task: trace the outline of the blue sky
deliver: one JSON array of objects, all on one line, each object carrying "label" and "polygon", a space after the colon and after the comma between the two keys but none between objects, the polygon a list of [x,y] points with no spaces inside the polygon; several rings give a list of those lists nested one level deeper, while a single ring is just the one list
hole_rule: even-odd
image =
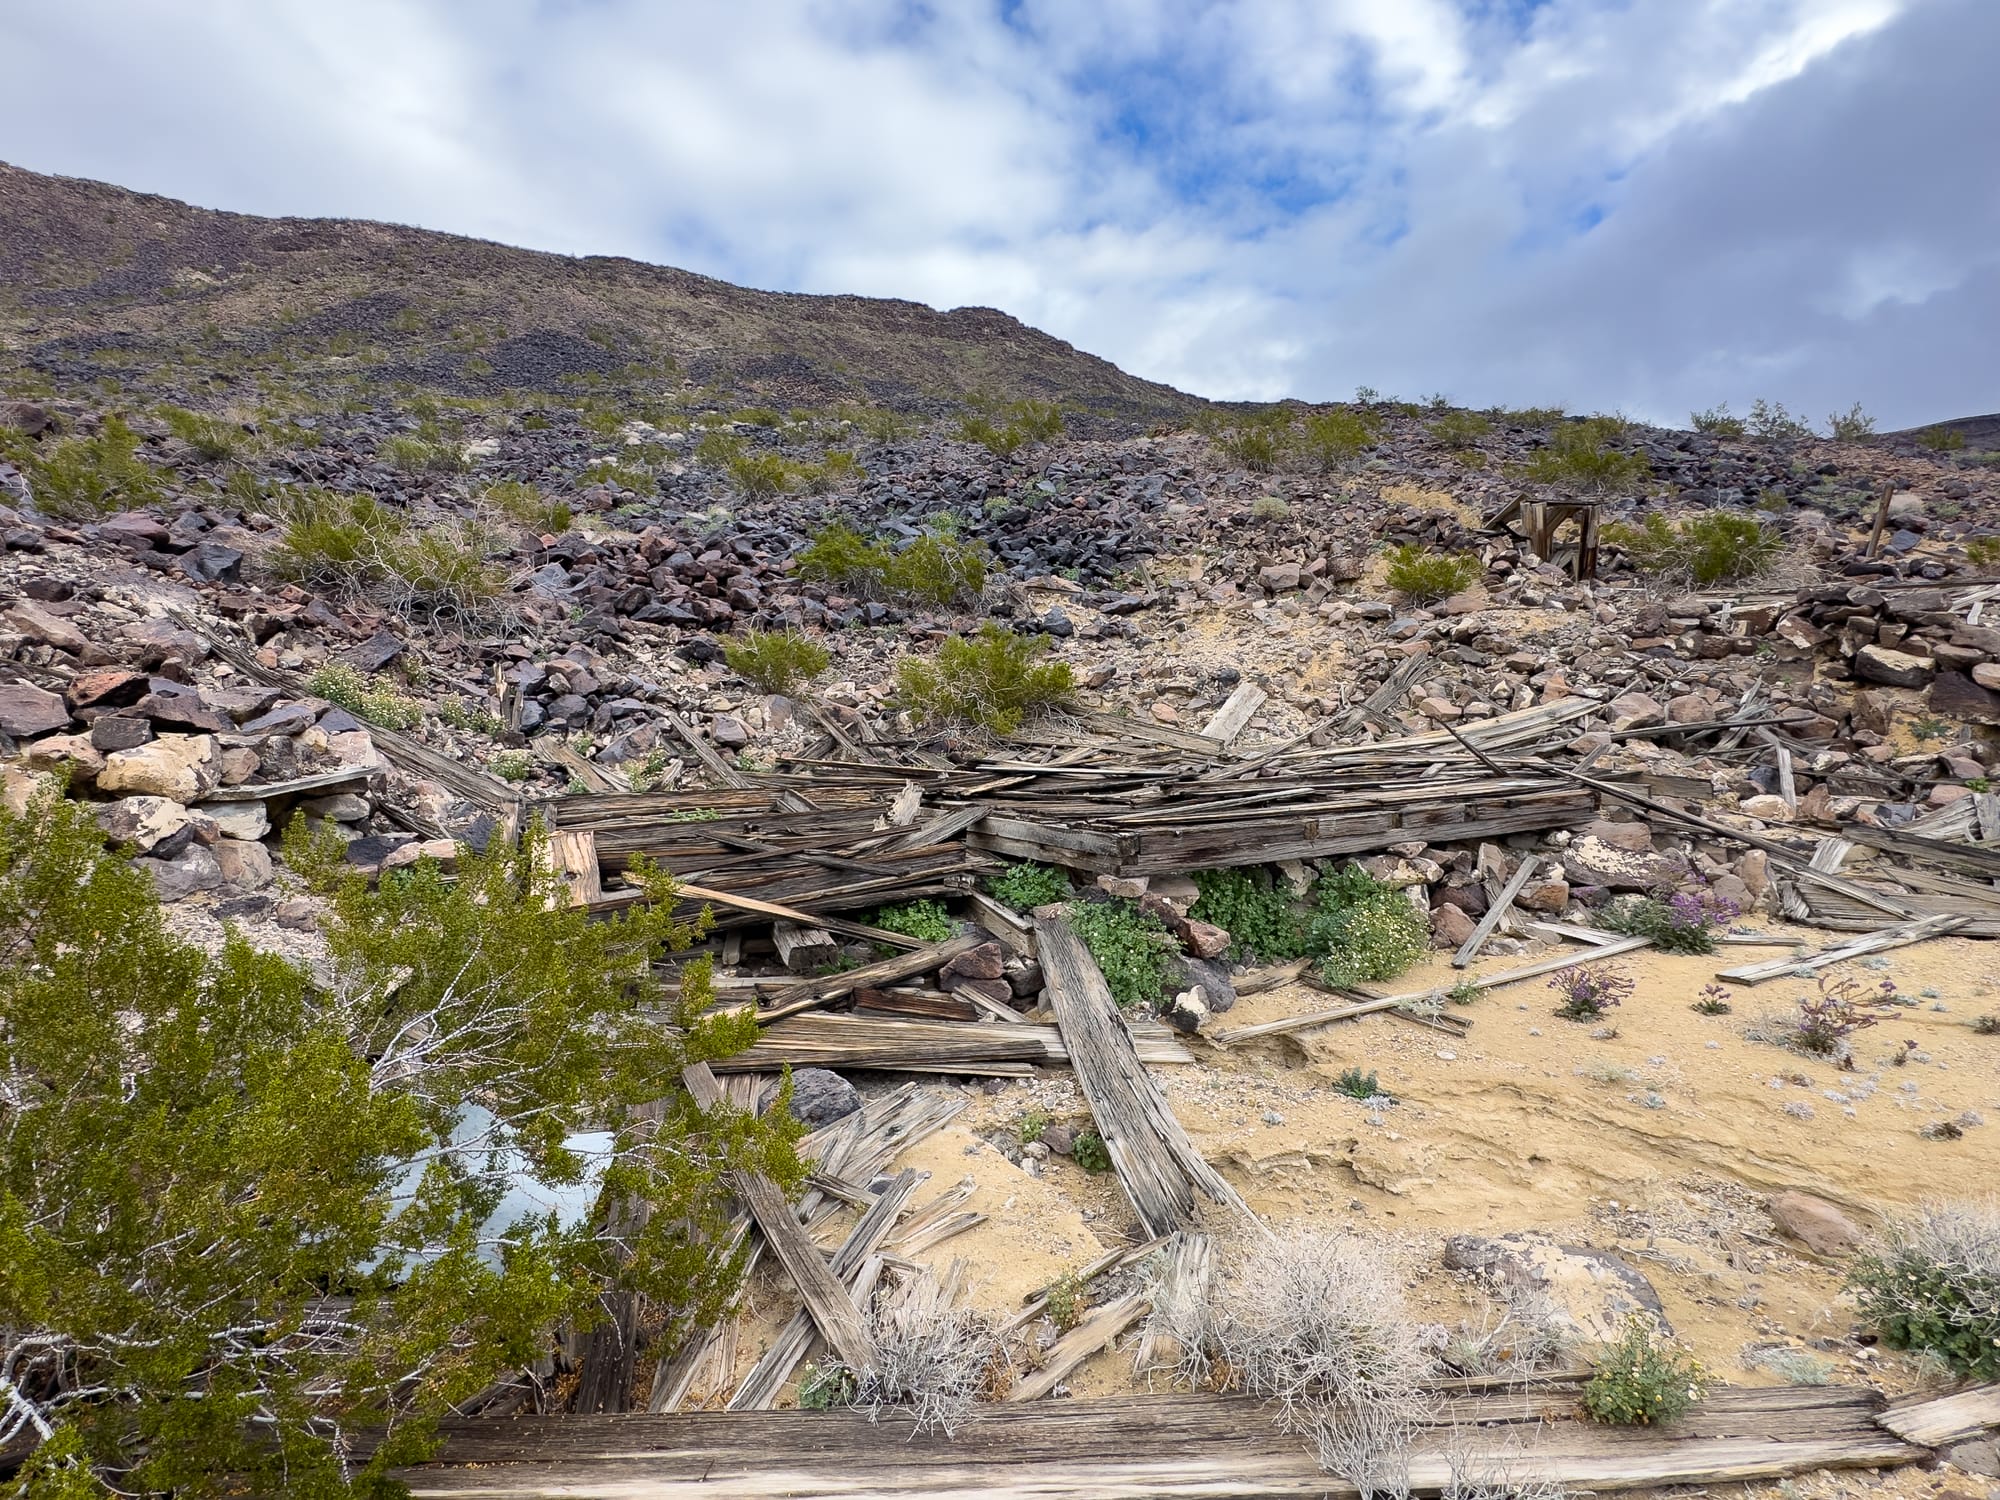
[{"label": "blue sky", "polygon": [[10,79],[0,158],[247,212],[382,218],[571,253],[620,253],[765,287],[997,306],[1139,373],[1216,397],[1345,397],[1358,385],[1473,404],[1550,404],[1682,422],[1691,408],[1768,396],[1816,418],[1858,400],[1891,426],[2000,407],[2000,179],[1989,144],[2000,137],[2000,0],[747,0],[697,5],[588,0],[0,0],[0,51]]}]

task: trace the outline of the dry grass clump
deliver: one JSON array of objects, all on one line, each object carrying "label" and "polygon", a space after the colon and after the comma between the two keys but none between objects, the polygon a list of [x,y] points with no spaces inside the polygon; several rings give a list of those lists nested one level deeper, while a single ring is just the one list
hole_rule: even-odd
[{"label": "dry grass clump", "polygon": [[927,1269],[878,1299],[870,1313],[868,1331],[873,1351],[869,1367],[857,1374],[852,1404],[877,1418],[885,1408],[907,1408],[921,1433],[936,1428],[950,1436],[970,1415],[981,1394],[991,1386],[993,1368],[1001,1356],[1001,1345],[993,1324],[985,1315],[956,1303],[963,1281],[963,1264],[955,1261],[942,1279]]}]

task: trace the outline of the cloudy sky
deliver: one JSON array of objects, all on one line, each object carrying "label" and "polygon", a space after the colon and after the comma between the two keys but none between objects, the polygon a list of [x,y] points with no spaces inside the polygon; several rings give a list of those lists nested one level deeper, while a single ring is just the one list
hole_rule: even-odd
[{"label": "cloudy sky", "polygon": [[248,212],[381,218],[563,252],[628,254],[759,286],[997,306],[1139,373],[1210,396],[1340,398],[1364,383],[1409,398],[1441,391],[1463,404],[1561,404],[1683,423],[1690,408],[1770,396],[1816,419],[1859,400],[1888,426],[2000,409],[2000,0],[680,0],[0,0],[0,159]]}]

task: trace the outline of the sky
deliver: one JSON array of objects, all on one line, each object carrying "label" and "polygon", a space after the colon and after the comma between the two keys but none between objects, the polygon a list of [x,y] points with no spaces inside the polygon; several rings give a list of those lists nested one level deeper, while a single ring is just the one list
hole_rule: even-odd
[{"label": "sky", "polygon": [[1766,397],[1818,422],[1858,401],[1887,428],[2000,409],[1999,0],[706,0],[0,0],[0,159],[242,212],[383,219],[566,253],[626,255],[761,287],[997,307],[1139,374],[1214,398],[1344,400],[1359,387],[1474,406],[1559,405],[1684,425],[1690,410]]}]

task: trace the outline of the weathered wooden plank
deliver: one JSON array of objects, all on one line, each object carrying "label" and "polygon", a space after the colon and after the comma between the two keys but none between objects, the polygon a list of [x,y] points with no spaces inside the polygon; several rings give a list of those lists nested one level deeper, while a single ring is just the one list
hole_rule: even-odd
[{"label": "weathered wooden plank", "polygon": [[1085,1321],[1063,1336],[1044,1356],[1041,1369],[1017,1381],[1002,1398],[1009,1403],[1029,1402],[1047,1395],[1083,1362],[1106,1347],[1152,1309],[1151,1300],[1136,1291],[1094,1311]]},{"label": "weathered wooden plank", "polygon": [[1751,985],[1782,977],[1810,973],[1853,958],[1904,946],[1955,931],[1968,925],[1970,917],[1957,915],[1935,915],[1881,930],[1811,955],[1790,955],[1718,972],[1719,979]]},{"label": "weathered wooden plank", "polygon": [[1473,932],[1457,951],[1451,961],[1453,968],[1466,968],[1504,917],[1540,864],[1537,856],[1530,854],[1523,857],[1515,873],[1488,908]]},{"label": "weathered wooden plank", "polygon": [[838,946],[831,933],[820,927],[810,927],[782,919],[773,922],[772,933],[773,944],[784,967],[794,973],[810,972],[832,962],[838,954]]},{"label": "weathered wooden plank", "polygon": [[772,995],[772,1010],[766,1014],[767,1021],[780,1019],[810,1005],[822,1004],[865,988],[878,988],[917,975],[934,971],[982,941],[978,936],[962,933],[938,945],[919,945],[917,949],[837,974],[805,981]]},{"label": "weathered wooden plank", "polygon": [[1984,1385],[1937,1398],[1894,1403],[1876,1419],[1883,1428],[1911,1442],[1935,1449],[1960,1442],[2000,1428],[2000,1385]]},{"label": "weathered wooden plank", "polygon": [[[798,1287],[807,1309],[831,1349],[854,1369],[865,1368],[871,1348],[857,1306],[830,1271],[820,1251],[805,1236],[780,1190],[767,1178],[758,1173],[742,1172],[733,1175],[733,1186],[778,1259]],[[722,1099],[722,1090],[706,1063],[696,1063],[683,1071],[683,1082],[702,1109],[714,1108]]]},{"label": "weathered wooden plank", "polygon": [[594,834],[588,830],[557,830],[549,831],[544,857],[547,863],[563,882],[571,906],[585,906],[602,899],[599,863]]},{"label": "weathered wooden plank", "polygon": [[677,893],[682,899],[720,904],[808,928],[816,927],[896,948],[920,949],[926,946],[920,939],[822,914],[808,913],[792,907],[706,886],[682,882],[677,885]]},{"label": "weathered wooden plank", "polygon": [[1266,700],[1266,692],[1254,683],[1242,681],[1201,730],[1202,736],[1215,741],[1226,749],[1237,738]]}]

